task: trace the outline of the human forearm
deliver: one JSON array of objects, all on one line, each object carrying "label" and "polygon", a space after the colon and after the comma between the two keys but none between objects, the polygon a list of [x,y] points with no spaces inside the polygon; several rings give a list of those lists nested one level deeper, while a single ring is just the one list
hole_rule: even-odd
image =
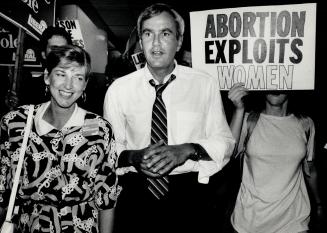
[{"label": "human forearm", "polygon": [[317,205],[321,205],[322,203],[322,202],[319,190],[318,184],[318,180],[317,171],[315,165],[314,166],[313,162],[308,162],[310,172],[310,176],[306,176],[306,179],[310,189],[312,193],[313,199],[314,197],[313,203],[315,203]]},{"label": "human forearm", "polygon": [[232,132],[232,134],[236,141],[236,148],[239,141],[240,136],[242,127],[245,110],[245,107],[243,99],[247,94],[248,96],[248,89],[244,87],[244,83],[235,83],[229,91],[228,93],[228,97],[234,105],[235,109],[233,113],[232,118],[230,124],[230,128]]},{"label": "human forearm", "polygon": [[237,146],[238,145],[242,128],[244,115],[245,111],[244,108],[236,108],[233,113],[232,118],[230,124],[230,128],[233,136],[236,142],[236,148]]},{"label": "human forearm", "polygon": [[236,108],[233,113],[232,118],[230,123],[230,127],[232,134],[236,141],[240,140],[239,139],[242,127],[245,110],[244,108]]}]

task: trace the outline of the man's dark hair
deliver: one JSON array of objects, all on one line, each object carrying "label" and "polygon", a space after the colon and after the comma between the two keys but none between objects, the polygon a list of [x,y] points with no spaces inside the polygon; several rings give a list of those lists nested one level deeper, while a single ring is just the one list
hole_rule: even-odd
[{"label": "man's dark hair", "polygon": [[162,3],[156,3],[148,7],[142,12],[140,14],[137,21],[137,29],[139,38],[142,38],[143,22],[155,16],[159,15],[164,12],[166,12],[172,16],[175,21],[177,33],[176,38],[177,36],[177,39],[183,38],[185,28],[185,24],[184,20],[179,13],[175,10],[169,5]]},{"label": "man's dark hair", "polygon": [[46,51],[47,44],[49,39],[53,36],[55,35],[57,36],[61,36],[66,39],[68,44],[70,45],[72,44],[72,40],[70,35],[65,29],[61,27],[57,27],[49,26],[43,32],[40,41],[40,51]]}]

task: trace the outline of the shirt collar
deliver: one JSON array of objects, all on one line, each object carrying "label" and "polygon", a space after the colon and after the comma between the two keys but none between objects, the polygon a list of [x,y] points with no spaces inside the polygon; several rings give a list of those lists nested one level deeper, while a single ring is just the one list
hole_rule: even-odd
[{"label": "shirt collar", "polygon": [[[144,69],[146,81],[148,84],[151,79],[153,79],[157,85],[158,84],[160,83],[155,79],[154,79],[148,67],[148,66],[147,62],[145,66],[144,65]],[[178,74],[178,65],[176,60],[174,60],[175,67],[171,73],[167,75],[164,79],[164,82],[165,84],[173,73],[176,77],[178,77],[177,72]]]},{"label": "shirt collar", "polygon": [[[48,102],[42,104],[38,109],[34,118],[34,121],[37,133],[41,136],[46,134],[50,132],[51,130],[56,129],[55,127],[43,119],[44,114],[45,112],[48,108],[51,102],[52,101],[48,101]],[[76,104],[75,103],[75,108],[73,113],[69,119],[66,123],[63,128],[67,128],[77,126],[83,126],[86,112],[85,110],[81,108]]]}]

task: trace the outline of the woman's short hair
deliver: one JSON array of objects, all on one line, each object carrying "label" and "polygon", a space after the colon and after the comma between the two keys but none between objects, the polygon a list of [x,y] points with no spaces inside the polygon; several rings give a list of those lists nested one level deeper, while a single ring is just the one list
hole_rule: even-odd
[{"label": "woman's short hair", "polygon": [[86,68],[86,72],[85,79],[88,80],[91,69],[91,62],[90,55],[82,48],[78,46],[70,45],[65,45],[67,46],[62,46],[54,47],[48,55],[46,59],[46,62],[47,70],[50,74],[52,70],[62,62],[65,64],[69,64],[73,62],[75,62],[79,65],[83,67],[84,65]]},{"label": "woman's short hair", "polygon": [[185,24],[183,19],[177,11],[175,10],[170,6],[166,4],[160,3],[156,3],[146,8],[139,16],[137,22],[137,29],[139,37],[140,38],[141,38],[142,32],[143,23],[144,21],[160,14],[163,12],[167,12],[169,14],[174,18],[176,26],[177,32],[177,39],[182,38],[184,33],[185,28]]}]

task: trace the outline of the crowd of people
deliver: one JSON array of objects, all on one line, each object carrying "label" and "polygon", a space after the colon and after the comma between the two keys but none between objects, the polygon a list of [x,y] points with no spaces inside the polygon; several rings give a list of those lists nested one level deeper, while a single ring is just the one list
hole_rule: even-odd
[{"label": "crowd of people", "polygon": [[[324,232],[323,195],[320,189],[321,185],[315,164],[316,152],[315,144],[316,138],[314,121],[308,116],[292,107],[291,91],[265,91],[256,101],[254,109],[247,105],[251,92],[241,83],[236,83],[228,92],[227,100],[221,95],[217,80],[203,71],[192,68],[191,53],[183,48],[185,25],[184,20],[176,10],[166,4],[156,3],[143,10],[139,16],[135,30],[133,48],[144,55],[145,61],[144,65],[115,79],[107,88],[103,101],[103,112],[93,112],[85,108],[85,95],[90,78],[91,66],[90,57],[86,50],[72,44],[68,34],[60,28],[50,27],[44,31],[41,41],[44,73],[30,89],[31,99],[24,99],[24,104],[3,115],[0,125],[0,224],[4,220],[18,162],[18,156],[23,139],[29,104],[34,104],[33,120],[22,169],[16,200],[17,207],[13,219],[17,232],[28,233],[46,232],[67,233],[76,232],[95,233],[162,232],[285,233]],[[243,167],[233,167],[242,171],[242,178],[236,189],[235,200],[228,190],[232,181],[226,171],[234,158],[240,158]],[[227,104],[232,111],[231,117],[225,116]],[[123,56],[129,56],[126,50]]]}]

